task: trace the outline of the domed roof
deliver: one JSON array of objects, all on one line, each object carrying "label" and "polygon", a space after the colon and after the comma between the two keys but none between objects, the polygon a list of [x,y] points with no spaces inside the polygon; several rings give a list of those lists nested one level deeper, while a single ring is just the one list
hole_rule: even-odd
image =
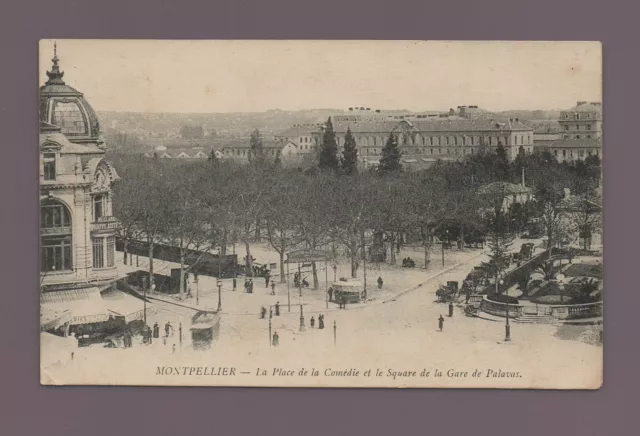
[{"label": "domed roof", "polygon": [[82,143],[91,143],[99,145],[103,144],[100,134],[100,127],[96,113],[81,92],[68,85],[62,80],[64,73],[59,68],[57,55],[54,50],[53,65],[51,71],[47,71],[48,80],[40,89],[40,121],[57,126],[61,131],[71,142]]}]

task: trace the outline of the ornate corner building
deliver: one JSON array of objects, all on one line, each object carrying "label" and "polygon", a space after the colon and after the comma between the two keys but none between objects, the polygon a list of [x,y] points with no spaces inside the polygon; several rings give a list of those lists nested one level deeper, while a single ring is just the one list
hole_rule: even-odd
[{"label": "ornate corner building", "polygon": [[91,317],[103,319],[105,315],[103,310],[74,313],[72,303],[79,300],[86,301],[100,299],[100,292],[113,286],[118,276],[115,259],[115,237],[119,223],[113,216],[112,210],[113,186],[119,178],[114,168],[104,159],[106,148],[101,136],[99,121],[94,111],[81,92],[65,84],[58,64],[59,60],[54,51],[53,64],[46,83],[40,87],[40,137],[39,141],[40,171],[40,226],[41,324],[53,321],[62,313],[66,314],[65,324],[92,322]]}]

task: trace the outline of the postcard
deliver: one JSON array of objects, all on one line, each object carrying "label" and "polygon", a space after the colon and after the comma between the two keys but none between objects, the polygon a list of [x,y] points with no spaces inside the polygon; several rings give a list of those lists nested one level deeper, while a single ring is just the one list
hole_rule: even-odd
[{"label": "postcard", "polygon": [[602,48],[598,42],[201,40],[41,40],[39,49],[40,305],[41,384],[64,385],[599,389],[603,380]]}]

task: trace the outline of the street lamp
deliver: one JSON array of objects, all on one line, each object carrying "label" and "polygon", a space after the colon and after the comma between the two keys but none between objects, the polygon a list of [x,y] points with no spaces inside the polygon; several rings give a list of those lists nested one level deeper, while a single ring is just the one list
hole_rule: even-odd
[{"label": "street lamp", "polygon": [[334,320],[333,328],[334,338],[334,347],[336,344],[336,329],[337,331],[336,321]]},{"label": "street lamp", "polygon": [[218,305],[217,310],[220,311],[221,309],[221,293],[222,281],[219,277],[217,280],[218,294]]},{"label": "street lamp", "polygon": [[286,274],[287,292],[288,312],[291,312],[290,293],[290,279],[289,264],[289,260],[287,257],[287,270]]},{"label": "street lamp", "polygon": [[[444,269],[445,264],[444,253],[445,244],[444,239],[441,241],[442,255],[442,266]],[[447,230],[446,229],[445,233],[447,241],[449,240],[449,231]]]},{"label": "street lamp", "polygon": [[304,317],[303,312],[303,306],[301,302],[300,304],[300,325],[299,330],[302,331],[300,332],[305,331]]},{"label": "street lamp", "polygon": [[[511,340],[510,336],[509,313],[509,299],[508,293],[505,289],[505,342],[509,342]],[[499,290],[499,286],[501,286],[504,284],[504,280],[501,277],[499,280],[497,275],[496,280],[496,293],[498,294]]]},{"label": "street lamp", "polygon": [[198,276],[195,272],[194,274],[194,280],[196,284],[196,305],[199,305],[199,281]]},{"label": "street lamp", "polygon": [[147,320],[146,313],[147,315],[146,304],[146,298],[147,278],[145,277],[142,278],[143,298],[143,313],[144,323],[145,327],[147,324]]},{"label": "street lamp", "polygon": [[558,285],[560,293],[560,298],[562,304],[563,302],[564,287],[565,279],[565,275],[559,273],[555,275],[555,279]]},{"label": "street lamp", "polygon": [[[367,298],[367,285],[366,264],[366,259],[367,255],[366,250],[366,245],[363,244],[363,248],[362,249],[364,250],[363,257],[363,268],[364,288],[364,299],[366,302]],[[393,247],[392,245],[392,249],[393,251]]]}]

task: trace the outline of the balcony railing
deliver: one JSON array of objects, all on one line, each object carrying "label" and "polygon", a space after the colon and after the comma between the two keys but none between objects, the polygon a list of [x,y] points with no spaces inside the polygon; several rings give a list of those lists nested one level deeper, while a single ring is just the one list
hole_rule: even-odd
[{"label": "balcony railing", "polygon": [[120,223],[118,219],[112,216],[104,216],[99,218],[95,221],[91,223],[91,231],[99,231],[116,230],[120,227]]}]

